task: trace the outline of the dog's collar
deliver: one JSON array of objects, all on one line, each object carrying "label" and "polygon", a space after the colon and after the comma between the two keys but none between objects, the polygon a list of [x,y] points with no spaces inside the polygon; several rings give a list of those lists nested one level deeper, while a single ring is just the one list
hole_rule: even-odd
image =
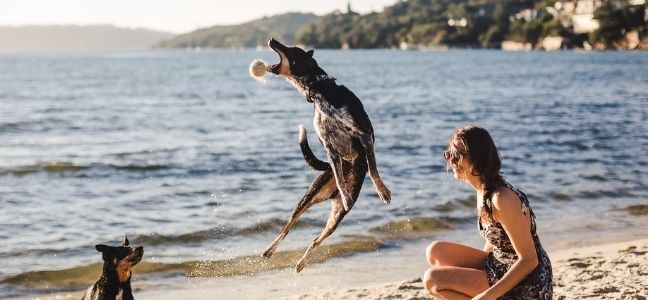
[{"label": "dog's collar", "polygon": [[302,90],[303,92],[306,96],[306,100],[311,103],[313,103],[314,102],[312,98],[313,93],[312,89],[319,83],[326,80],[331,80],[335,81],[336,79],[333,77],[324,74],[320,74],[309,78],[301,83],[303,89]]}]

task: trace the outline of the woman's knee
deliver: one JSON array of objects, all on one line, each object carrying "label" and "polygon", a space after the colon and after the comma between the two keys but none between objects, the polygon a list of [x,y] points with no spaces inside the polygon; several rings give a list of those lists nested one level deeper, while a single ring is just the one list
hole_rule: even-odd
[{"label": "woman's knee", "polygon": [[434,284],[432,280],[432,269],[428,269],[424,272],[422,280],[425,290],[431,293],[432,288]]},{"label": "woman's knee", "polygon": [[437,294],[439,283],[437,276],[434,276],[438,273],[437,271],[438,267],[433,267],[427,270],[426,270],[424,274],[423,275],[423,279],[422,279],[425,290],[431,295],[434,296]]},{"label": "woman's knee", "polygon": [[433,241],[426,249],[426,257],[428,262],[430,266],[437,266],[441,265],[442,258],[445,254],[444,248],[447,248],[444,246],[448,243],[447,242],[439,241]]}]

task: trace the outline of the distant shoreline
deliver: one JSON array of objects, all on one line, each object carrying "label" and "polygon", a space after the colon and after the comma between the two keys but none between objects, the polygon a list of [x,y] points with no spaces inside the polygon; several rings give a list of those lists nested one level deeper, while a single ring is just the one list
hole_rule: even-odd
[{"label": "distant shoreline", "polygon": [[[160,48],[138,49],[107,49],[85,50],[81,49],[73,50],[22,50],[18,51],[0,50],[0,55],[36,55],[51,54],[53,55],[107,53],[140,53],[173,52],[180,53],[184,52],[191,53],[227,51],[250,51],[265,52],[266,49],[260,50],[256,48],[199,48]],[[552,51],[548,51],[539,49],[514,51],[515,50],[506,50],[494,48],[475,48],[453,47],[447,47],[449,48],[411,49],[404,50],[393,48],[366,48],[348,49],[326,48],[313,48],[319,51],[347,51],[351,52],[362,51],[377,51],[412,52],[438,52],[461,51],[488,51],[518,53],[540,53],[542,52],[555,53],[565,52],[570,53],[576,52],[581,53],[603,53],[608,52],[631,53],[643,53],[648,50],[640,49],[632,49],[628,50],[618,49],[593,50],[575,49],[564,49]],[[314,49],[309,47],[304,47],[308,49]]]}]

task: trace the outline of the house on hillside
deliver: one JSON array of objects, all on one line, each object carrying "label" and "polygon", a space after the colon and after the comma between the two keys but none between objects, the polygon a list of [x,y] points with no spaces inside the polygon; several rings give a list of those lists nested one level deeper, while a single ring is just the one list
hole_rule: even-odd
[{"label": "house on hillside", "polygon": [[574,32],[578,34],[591,32],[599,28],[599,22],[594,17],[594,13],[597,8],[601,6],[601,0],[574,0],[572,1],[558,1],[554,4],[554,8],[557,10],[560,21],[565,28],[572,28]]}]

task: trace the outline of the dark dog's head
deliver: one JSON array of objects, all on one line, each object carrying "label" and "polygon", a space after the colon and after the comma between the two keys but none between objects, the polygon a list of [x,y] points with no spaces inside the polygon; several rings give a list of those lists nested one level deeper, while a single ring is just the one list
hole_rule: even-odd
[{"label": "dark dog's head", "polygon": [[132,267],[141,261],[143,254],[143,246],[133,247],[129,247],[129,242],[126,236],[122,246],[118,246],[96,245],[96,250],[102,253],[102,257],[104,262],[104,267],[116,271],[120,282],[124,282],[130,278]]},{"label": "dark dog's head", "polygon": [[280,58],[279,63],[270,66],[269,70],[273,73],[287,78],[296,77],[300,77],[308,75],[317,75],[323,73],[313,58],[314,50],[305,51],[298,47],[288,47],[273,39],[271,39],[267,42],[269,47],[279,54]]}]

